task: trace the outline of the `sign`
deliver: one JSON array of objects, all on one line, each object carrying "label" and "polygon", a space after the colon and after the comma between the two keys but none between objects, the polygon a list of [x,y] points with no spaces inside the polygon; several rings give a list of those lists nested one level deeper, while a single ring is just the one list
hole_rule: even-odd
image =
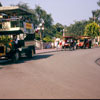
[{"label": "sign", "polygon": [[24,23],[24,32],[27,33],[33,33],[34,31],[33,24],[28,23]]},{"label": "sign", "polygon": [[26,29],[32,29],[33,28],[32,25],[33,24],[27,23],[26,24]]},{"label": "sign", "polygon": [[35,41],[27,41],[26,43],[25,41],[25,46],[31,46],[35,45]]}]

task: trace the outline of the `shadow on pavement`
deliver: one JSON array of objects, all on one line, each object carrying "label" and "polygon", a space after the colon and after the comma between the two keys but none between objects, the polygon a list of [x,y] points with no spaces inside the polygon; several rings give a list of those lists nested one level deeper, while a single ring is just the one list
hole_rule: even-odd
[{"label": "shadow on pavement", "polygon": [[[16,63],[14,63],[10,60],[0,61],[0,65],[4,66],[8,65],[19,64],[24,63],[28,61],[32,61],[36,60],[45,59],[50,57],[54,55],[53,54],[43,55],[38,55],[40,54],[37,55],[31,58],[23,57],[19,58],[21,59]],[[3,67],[0,67],[0,69],[3,69]]]},{"label": "shadow on pavement", "polygon": [[53,54],[50,54],[46,55],[37,55],[33,57],[33,60],[45,59],[50,57],[54,55]]},{"label": "shadow on pavement", "polygon": [[77,50],[72,50],[68,49],[64,50],[66,49],[60,49],[62,50],[58,50],[46,51],[38,53],[36,54],[43,54],[56,52],[61,52],[70,51],[73,52],[71,51],[75,51]]},{"label": "shadow on pavement", "polygon": [[4,68],[2,67],[0,67],[0,70]]},{"label": "shadow on pavement", "polygon": [[99,67],[100,65],[100,58],[98,58],[95,62]]}]

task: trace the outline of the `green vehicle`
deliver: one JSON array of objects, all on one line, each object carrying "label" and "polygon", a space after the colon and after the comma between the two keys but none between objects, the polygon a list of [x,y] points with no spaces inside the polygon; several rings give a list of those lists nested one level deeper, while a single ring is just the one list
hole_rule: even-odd
[{"label": "green vehicle", "polygon": [[32,15],[34,15],[30,12],[18,6],[13,6],[9,7],[0,7],[0,59],[12,59],[13,62],[17,62],[20,58],[20,57],[24,55],[30,58],[35,54],[35,33],[33,24],[32,19]]}]

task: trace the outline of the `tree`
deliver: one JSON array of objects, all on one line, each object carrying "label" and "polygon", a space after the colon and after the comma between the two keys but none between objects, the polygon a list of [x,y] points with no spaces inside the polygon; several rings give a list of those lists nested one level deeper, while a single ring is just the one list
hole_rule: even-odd
[{"label": "tree", "polygon": [[45,27],[47,28],[50,28],[52,26],[53,20],[51,16],[51,14],[46,14],[48,13],[39,6],[36,6],[35,10],[35,14],[36,14],[38,20],[38,24],[40,24],[43,19],[45,23]]},{"label": "tree", "polygon": [[76,36],[80,36],[84,34],[84,31],[85,27],[89,22],[90,21],[83,20],[81,21],[75,21],[75,23],[70,25],[70,26],[66,28],[68,34],[74,34]]},{"label": "tree", "polygon": [[[93,17],[94,18],[91,18],[93,22],[94,20],[96,23],[100,23],[100,10],[99,9],[92,11]],[[97,3],[100,8],[100,0],[97,2]]]},{"label": "tree", "polygon": [[0,7],[2,7],[2,3],[0,1]]},{"label": "tree", "polygon": [[54,26],[53,24],[53,30],[52,31],[55,37],[62,38],[63,34],[63,32],[64,26],[62,24],[58,23],[57,22]]},{"label": "tree", "polygon": [[44,42],[48,42],[46,43],[51,42],[52,42],[52,39],[48,36],[44,38],[43,41]]},{"label": "tree", "polygon": [[[39,6],[36,6],[35,11],[35,13],[37,17],[38,22],[37,27],[42,21],[43,19],[44,21],[44,26],[45,30],[44,30],[42,35],[43,35],[44,38],[47,37],[51,38],[51,40],[53,35],[52,30],[52,26],[53,20],[51,16],[51,14],[46,14],[48,13]],[[37,34],[37,36],[38,36],[38,35]],[[37,37],[36,36],[36,38],[37,38]]]},{"label": "tree", "polygon": [[29,7],[27,3],[20,2],[16,5],[23,8],[27,10],[29,10]]},{"label": "tree", "polygon": [[84,35],[86,36],[90,36],[91,38],[95,38],[95,37],[100,35],[100,31],[99,33],[100,29],[100,26],[96,23],[95,22],[91,23],[87,25],[86,24],[85,31]]},{"label": "tree", "polygon": [[100,0],[97,2],[98,6],[100,6]]}]

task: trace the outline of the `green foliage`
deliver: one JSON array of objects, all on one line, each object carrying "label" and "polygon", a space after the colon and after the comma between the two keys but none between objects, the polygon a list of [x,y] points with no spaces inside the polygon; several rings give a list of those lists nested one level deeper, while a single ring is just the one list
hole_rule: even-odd
[{"label": "green foliage", "polygon": [[[45,23],[44,24],[44,28],[45,30],[43,31],[43,35],[42,33],[44,40],[43,38],[44,42],[52,41],[52,37],[55,37],[62,38],[63,34],[63,29],[66,29],[67,30],[66,34],[67,32],[67,35],[72,36],[79,36],[84,35],[85,32],[86,35],[90,35],[90,33],[85,30],[87,30],[86,25],[90,23],[92,23],[90,22],[94,20],[93,19],[88,21],[85,20],[81,21],[75,21],[75,23],[70,25],[70,26],[67,27],[66,25],[66,27],[59,23],[58,23],[54,25],[53,24],[53,19],[51,14],[49,14],[39,6],[36,6],[35,9],[30,9],[28,5],[26,4],[28,3],[20,3],[17,5],[33,13],[32,19],[34,26],[34,28],[38,27],[39,25],[42,21],[43,19]],[[96,17],[98,18],[100,14],[100,10],[97,10],[95,14]],[[37,32],[36,34],[36,39],[39,40],[40,40],[40,36]],[[99,34],[97,33],[93,32],[95,33],[91,33],[93,37]],[[98,5],[100,5],[100,0],[99,0]],[[96,22],[100,23],[99,22],[99,21],[96,20]],[[93,35],[94,34],[96,35]]]},{"label": "green foliage", "polygon": [[27,10],[29,10],[29,7],[27,3],[20,2],[20,4],[19,2],[17,6],[21,7]]},{"label": "green foliage", "polygon": [[40,36],[37,32],[35,35],[36,40],[40,40]]},{"label": "green foliage", "polygon": [[86,24],[90,22],[88,21],[82,20],[84,21],[76,21],[75,24],[71,24],[70,26],[66,28],[67,32],[67,33],[72,35],[73,34],[76,36],[80,36],[84,34],[84,30],[86,25],[88,25]]},{"label": "green foliage", "polygon": [[100,0],[97,2],[98,6],[100,6]]},{"label": "green foliage", "polygon": [[52,28],[53,36],[58,38],[62,38],[63,34],[63,32],[64,26],[62,24],[58,23],[57,24],[52,26]]},{"label": "green foliage", "polygon": [[39,6],[36,6],[35,11],[36,17],[37,15],[38,24],[40,24],[42,19],[44,20],[45,24],[44,24],[46,28],[48,28],[52,26],[53,18],[52,20],[51,14],[46,14],[48,13]]},{"label": "green foliage", "polygon": [[[100,24],[100,9],[98,9],[93,11],[92,12],[92,13],[95,19],[91,18],[93,22],[94,19],[96,23]],[[97,2],[97,3],[100,8],[100,0]]]},{"label": "green foliage", "polygon": [[5,44],[9,42],[10,38],[11,37],[2,35],[1,37],[0,35],[0,43],[1,43]]},{"label": "green foliage", "polygon": [[49,37],[45,37],[44,39],[43,37],[43,42],[47,42],[48,44],[48,42],[52,42],[52,39]]},{"label": "green foliage", "polygon": [[95,37],[100,35],[99,32],[100,34],[99,29],[100,31],[100,26],[96,23],[95,22],[88,24],[85,28],[85,34],[83,35],[88,36],[89,36],[93,38],[95,38]]}]

